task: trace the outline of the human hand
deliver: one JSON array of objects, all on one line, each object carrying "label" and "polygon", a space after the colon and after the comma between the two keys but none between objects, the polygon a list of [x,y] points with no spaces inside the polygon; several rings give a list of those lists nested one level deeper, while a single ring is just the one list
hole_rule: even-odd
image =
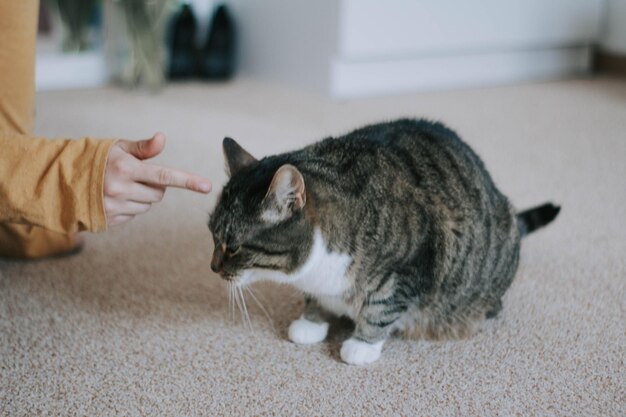
[{"label": "human hand", "polygon": [[119,140],[110,148],[104,179],[104,205],[108,226],[114,226],[124,223],[132,219],[136,215],[147,212],[153,204],[161,201],[167,187],[177,187],[203,193],[210,193],[212,186],[210,181],[201,177],[175,169],[146,163],[144,160],[152,158],[161,153],[165,145],[165,136],[161,133],[156,133],[151,139],[138,141]]}]

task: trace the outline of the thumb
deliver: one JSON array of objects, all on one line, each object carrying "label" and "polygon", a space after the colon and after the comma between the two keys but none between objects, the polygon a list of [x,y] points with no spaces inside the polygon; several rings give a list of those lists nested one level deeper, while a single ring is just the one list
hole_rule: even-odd
[{"label": "thumb", "polygon": [[154,157],[161,153],[165,146],[165,137],[162,133],[158,132],[151,138],[146,140],[132,141],[128,141],[124,140],[119,142],[119,144],[124,150],[140,160],[149,159]]}]

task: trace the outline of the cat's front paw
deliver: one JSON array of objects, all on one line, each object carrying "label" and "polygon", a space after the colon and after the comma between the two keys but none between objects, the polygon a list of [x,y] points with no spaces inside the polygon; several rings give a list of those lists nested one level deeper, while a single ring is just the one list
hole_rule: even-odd
[{"label": "cat's front paw", "polygon": [[313,322],[302,318],[292,322],[289,328],[288,336],[291,341],[298,344],[311,344],[323,341],[326,337],[328,332],[329,324],[324,322],[320,323]]},{"label": "cat's front paw", "polygon": [[384,341],[382,341],[372,344],[352,338],[350,338],[343,343],[340,351],[340,355],[343,361],[349,364],[356,365],[362,365],[372,363],[379,359]]}]

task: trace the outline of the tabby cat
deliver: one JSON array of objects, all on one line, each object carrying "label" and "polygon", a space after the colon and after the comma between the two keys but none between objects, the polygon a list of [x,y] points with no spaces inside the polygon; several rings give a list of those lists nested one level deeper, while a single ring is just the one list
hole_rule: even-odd
[{"label": "tabby cat", "polygon": [[261,279],[294,285],[304,293],[305,307],[302,316],[289,326],[289,339],[298,344],[316,343],[326,339],[331,316],[347,316],[355,322],[354,334],[341,346],[340,357],[349,364],[366,364],[379,359],[384,341],[393,333],[432,339],[461,338],[470,335],[480,321],[495,316],[502,307],[502,296],[510,285],[518,265],[521,237],[553,220],[560,209],[550,203],[517,214],[507,198],[497,189],[479,157],[451,130],[441,124],[425,120],[404,119],[363,127],[339,138],[328,138],[299,150],[257,160],[230,138],[224,138],[223,147],[230,176],[209,222],[215,245],[211,268],[225,279],[243,287]]}]

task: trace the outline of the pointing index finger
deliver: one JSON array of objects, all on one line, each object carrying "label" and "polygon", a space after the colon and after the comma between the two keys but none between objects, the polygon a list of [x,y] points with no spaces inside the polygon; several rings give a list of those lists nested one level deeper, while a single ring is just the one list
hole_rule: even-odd
[{"label": "pointing index finger", "polygon": [[147,184],[161,186],[182,188],[197,192],[206,193],[210,192],[212,187],[211,182],[205,178],[176,169],[161,166],[142,163],[140,167],[134,172],[133,179]]}]

